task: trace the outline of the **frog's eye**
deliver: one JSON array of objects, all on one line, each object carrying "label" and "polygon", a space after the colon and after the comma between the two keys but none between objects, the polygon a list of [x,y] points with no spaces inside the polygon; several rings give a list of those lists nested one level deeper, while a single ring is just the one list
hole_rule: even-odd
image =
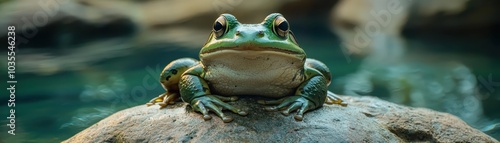
[{"label": "frog's eye", "polygon": [[219,16],[221,17],[217,18],[213,26],[213,32],[214,32],[216,37],[218,38],[225,34],[226,32],[227,27],[226,24],[226,18],[223,16]]},{"label": "frog's eye", "polygon": [[279,16],[275,18],[274,25],[274,30],[275,34],[279,35],[281,37],[286,37],[289,32],[290,28],[289,30],[289,25],[286,19],[282,16]]}]

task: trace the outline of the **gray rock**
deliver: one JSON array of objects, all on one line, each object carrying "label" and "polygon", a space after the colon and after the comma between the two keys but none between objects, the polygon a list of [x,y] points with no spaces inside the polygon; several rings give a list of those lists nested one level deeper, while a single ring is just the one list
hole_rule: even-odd
[{"label": "gray rock", "polygon": [[249,112],[248,116],[241,116],[227,112],[226,113],[235,119],[230,123],[223,123],[221,119],[213,116],[212,120],[204,121],[201,115],[195,112],[184,103],[180,103],[164,109],[158,109],[158,106],[147,107],[144,105],[138,106],[121,111],[95,124],[70,138],[65,141],[70,143],[77,142],[417,142],[421,141],[430,142],[499,142],[483,133],[469,126],[465,122],[450,114],[437,112],[427,109],[407,107],[391,103],[372,97],[353,97],[343,96],[349,105],[345,107],[337,105],[326,105],[319,109],[307,113],[303,121],[295,121],[292,115],[286,117],[278,112],[267,112],[261,108],[265,106],[257,104],[255,99],[244,98],[231,103]]}]

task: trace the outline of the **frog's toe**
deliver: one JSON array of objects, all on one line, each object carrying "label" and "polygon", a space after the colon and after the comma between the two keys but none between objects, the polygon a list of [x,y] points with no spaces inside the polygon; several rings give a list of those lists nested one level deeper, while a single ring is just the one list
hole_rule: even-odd
[{"label": "frog's toe", "polygon": [[[200,97],[193,99],[193,103],[194,109],[200,112],[204,115],[204,119],[208,120],[207,119],[208,113],[209,110],[213,112],[218,116],[225,122],[230,122],[234,119],[232,117],[224,115],[222,109],[223,108],[231,111],[240,115],[247,115],[247,113],[246,112],[239,109],[226,103],[211,95],[207,95],[207,96]],[[222,108],[218,108],[220,107],[218,106],[222,107]]]},{"label": "frog's toe", "polygon": [[161,107],[159,108],[161,108],[165,107],[169,104],[161,102],[157,104]]},{"label": "frog's toe", "polygon": [[303,115],[298,115],[298,114],[294,116],[294,119],[298,121],[302,121],[303,119]]},{"label": "frog's toe", "polygon": [[164,94],[160,94],[159,96],[152,99],[147,103],[146,104],[147,106],[156,105],[154,104],[159,103],[163,102],[164,99],[167,95],[167,93],[162,93]]},{"label": "frog's toe", "polygon": [[337,104],[343,106],[347,106],[347,102],[346,104],[340,97],[333,93],[329,91],[328,92],[327,97],[325,101],[326,104]]},{"label": "frog's toe", "polygon": [[[214,102],[215,104],[220,106],[225,109],[232,111],[234,113],[244,116],[248,114],[248,113],[244,111],[229,104],[219,100],[212,100],[213,104]],[[234,100],[234,97],[227,97],[229,98],[233,98]],[[215,96],[213,95],[208,95],[211,96]],[[216,95],[215,97],[217,97]],[[236,98],[237,100],[237,97]]]},{"label": "frog's toe", "polygon": [[305,102],[301,107],[298,111],[297,109],[297,114],[294,116],[295,120],[300,121],[304,120],[303,119],[304,113],[312,109],[314,109],[314,106],[312,102]]},{"label": "frog's toe", "polygon": [[295,102],[287,108],[281,112],[282,114],[287,116],[291,113],[289,112],[292,112],[298,109],[302,106],[302,103],[298,102]]},{"label": "frog's toe", "polygon": [[269,107],[264,108],[265,110],[270,111],[276,111],[282,109],[283,109],[288,106],[295,102],[295,100],[296,100],[300,98],[302,97],[300,96],[289,96],[291,97],[286,97],[278,100],[264,101],[265,103],[263,104],[274,104],[276,103],[280,105]]},{"label": "frog's toe", "polygon": [[229,116],[223,116],[225,117],[221,117],[223,121],[223,122],[228,123],[234,120],[233,119],[233,118]]},{"label": "frog's toe", "polygon": [[164,93],[159,96],[149,101],[146,105],[149,106],[156,104],[158,104],[160,107],[160,109],[166,107],[170,104],[175,104],[175,102],[179,100],[179,94],[177,93]]},{"label": "frog's toe", "polygon": [[223,110],[214,104],[215,103],[210,102],[206,102],[204,103],[207,108],[209,108],[210,111],[212,111],[218,116],[222,118],[224,122],[225,122],[229,121],[230,117],[228,117],[225,115],[224,114],[222,111]]},{"label": "frog's toe", "polygon": [[298,113],[293,117],[297,120],[302,122],[304,113],[315,108],[316,107],[314,103],[308,100],[308,99],[301,96],[292,96],[290,97],[285,97],[282,102],[278,105],[276,106],[264,108],[268,111],[276,111],[281,109],[284,111],[280,112],[284,115],[288,115],[292,112],[296,111]]},{"label": "frog's toe", "polygon": [[195,111],[201,112],[203,115],[204,120],[210,120],[212,118],[209,114],[208,111],[202,103],[198,102],[197,102],[191,106],[193,107]]},{"label": "frog's toe", "polygon": [[160,105],[160,108],[166,107],[169,104],[174,104],[175,102],[175,101],[179,100],[179,94],[175,93],[164,93],[159,96],[152,99],[145,105],[149,106],[157,104]]},{"label": "frog's toe", "polygon": [[212,116],[208,115],[203,115],[204,120],[211,120],[212,118]]}]

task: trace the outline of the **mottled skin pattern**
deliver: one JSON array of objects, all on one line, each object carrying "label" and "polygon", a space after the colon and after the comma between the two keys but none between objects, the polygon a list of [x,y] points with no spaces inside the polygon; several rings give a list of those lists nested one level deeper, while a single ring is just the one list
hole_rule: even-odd
[{"label": "mottled skin pattern", "polygon": [[209,111],[213,112],[225,122],[230,122],[234,119],[223,114],[222,109],[226,109],[241,115],[248,115],[246,112],[225,102],[238,100],[238,96],[244,95],[268,97],[278,99],[269,101],[260,100],[259,103],[267,105],[277,105],[265,108],[270,111],[282,110],[283,115],[296,111],[295,120],[302,120],[305,112],[321,107],[324,103],[346,105],[342,100],[333,94],[327,94],[327,90],[330,83],[331,77],[328,67],[319,61],[312,59],[307,59],[305,53],[298,45],[293,34],[289,28],[288,22],[281,14],[273,13],[266,17],[261,24],[240,24],[233,15],[223,14],[215,21],[213,29],[206,44],[202,48],[200,52],[200,61],[189,58],[184,58],[173,61],[165,67],[160,76],[161,85],[168,91],[151,100],[147,105],[153,105],[158,103],[162,108],[180,99],[192,106],[194,110],[202,113],[205,120],[211,119]]}]

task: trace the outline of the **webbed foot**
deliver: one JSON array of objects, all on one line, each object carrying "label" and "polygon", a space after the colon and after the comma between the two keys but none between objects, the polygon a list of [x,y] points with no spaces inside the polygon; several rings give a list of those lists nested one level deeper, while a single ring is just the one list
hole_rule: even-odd
[{"label": "webbed foot", "polygon": [[298,113],[293,117],[298,121],[302,121],[303,119],[304,113],[308,111],[316,108],[317,106],[312,102],[306,98],[301,96],[297,96],[292,96],[283,98],[281,99],[268,101],[260,100],[259,99],[258,103],[266,105],[274,105],[278,104],[280,105],[270,107],[266,107],[265,110],[270,111],[274,111],[281,110],[283,115],[289,116],[290,112],[296,111]]},{"label": "webbed foot", "polygon": [[325,103],[328,104],[337,104],[345,107],[346,105],[347,107],[347,103],[345,102],[338,96],[332,92],[328,91],[327,93],[327,97]]},{"label": "webbed foot", "polygon": [[157,102],[159,106],[160,104],[160,109],[166,107],[170,104],[175,104],[175,102],[180,100],[180,97],[178,93],[169,93],[167,92],[160,95],[159,96],[154,98],[147,103],[145,104],[148,106],[155,105]]},{"label": "webbed foot", "polygon": [[203,114],[203,118],[206,120],[210,120],[212,117],[208,114],[209,110],[213,112],[218,116],[225,122],[230,122],[234,119],[232,117],[224,115],[224,114],[221,109],[227,109],[235,113],[243,116],[247,115],[247,112],[228,104],[224,102],[220,99],[218,98],[222,98],[224,100],[228,100],[233,101],[237,99],[238,98],[230,97],[225,97],[214,95],[205,95],[207,96],[203,96],[195,98],[191,101],[191,105],[195,111],[201,112]]}]

